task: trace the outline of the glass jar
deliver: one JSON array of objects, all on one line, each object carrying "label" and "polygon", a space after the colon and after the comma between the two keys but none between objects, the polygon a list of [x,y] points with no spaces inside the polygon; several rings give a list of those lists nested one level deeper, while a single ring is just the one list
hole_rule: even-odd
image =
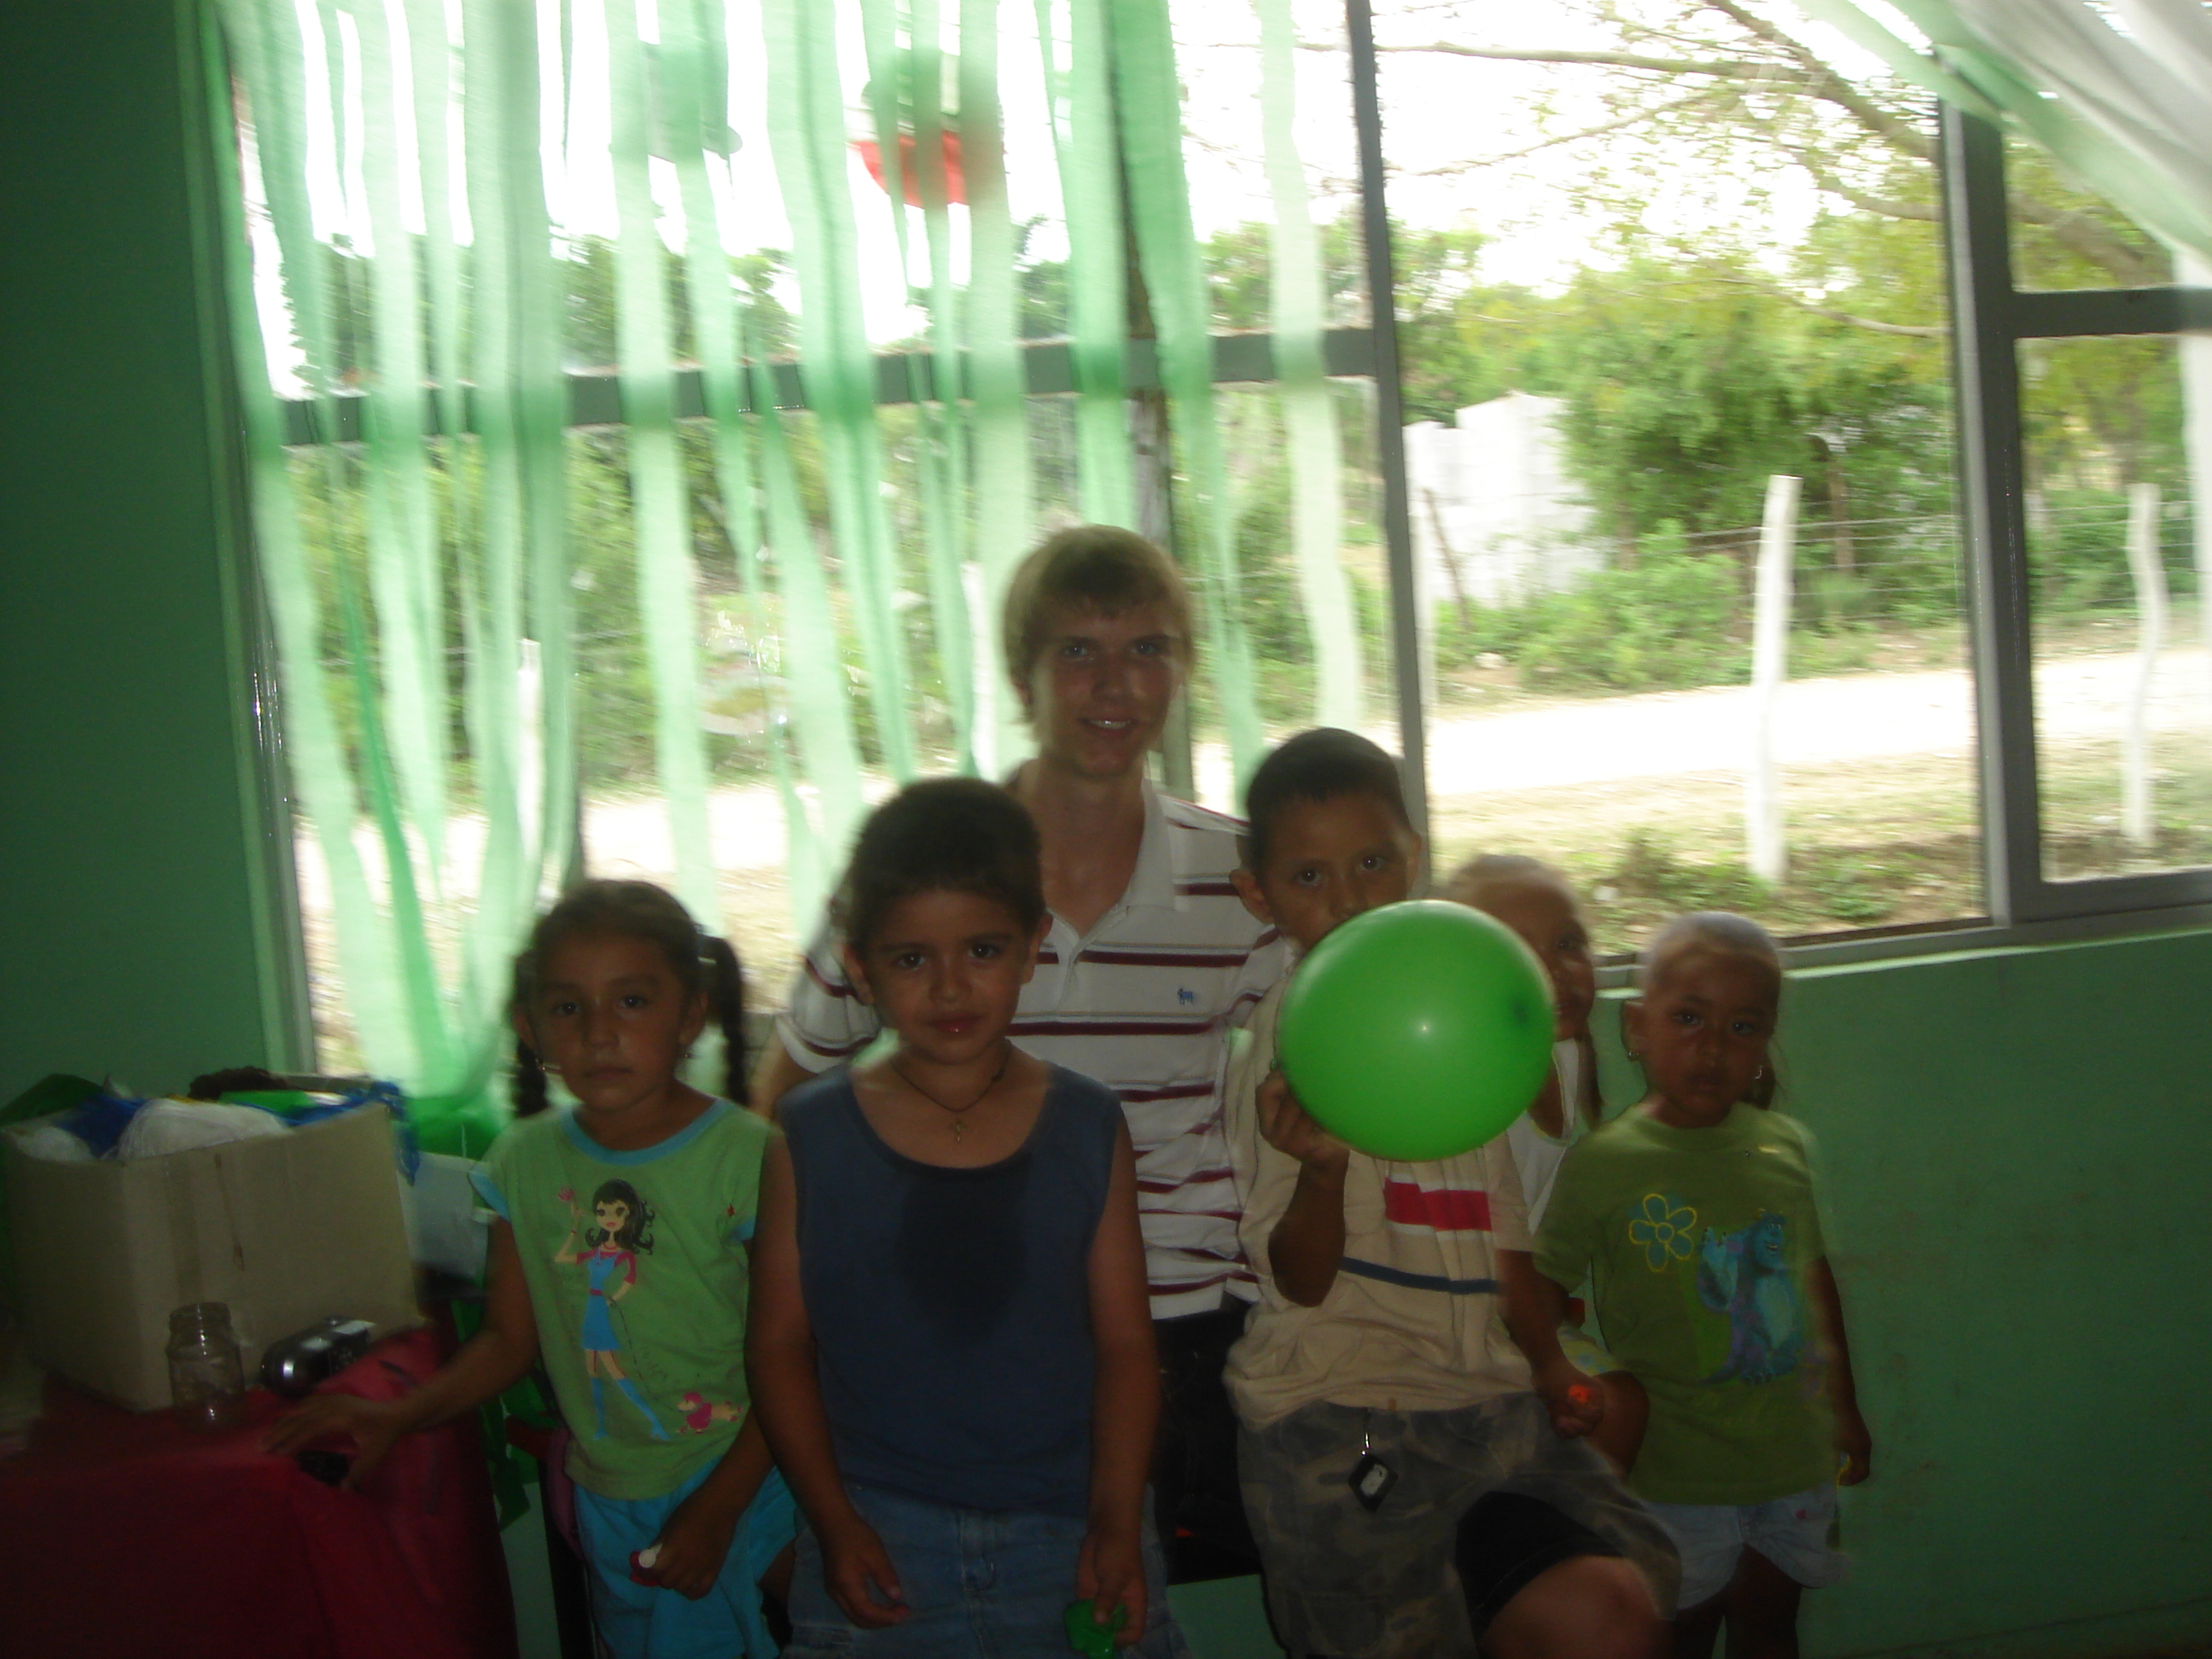
[{"label": "glass jar", "polygon": [[174,1411],[187,1426],[213,1431],[237,1428],[246,1422],[246,1396],[240,1351],[233,1331],[227,1304],[204,1301],[178,1309],[170,1316],[170,1336],[167,1347]]}]

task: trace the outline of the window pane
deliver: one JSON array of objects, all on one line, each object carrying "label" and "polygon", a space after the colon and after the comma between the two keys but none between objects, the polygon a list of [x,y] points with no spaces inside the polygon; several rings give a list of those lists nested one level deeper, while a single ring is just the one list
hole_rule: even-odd
[{"label": "window pane", "polygon": [[[1943,922],[1983,908],[1972,690],[1964,647],[1936,179],[1917,139],[1932,127],[1928,103],[1830,33],[1794,16],[1780,26],[1855,88],[1867,118],[1806,94],[1804,63],[1761,21],[1690,3],[1626,8],[1393,0],[1377,9],[1386,155],[1392,169],[1413,514],[1431,637],[1429,763],[1438,872],[1479,851],[1529,853],[1562,863],[1587,896],[1601,949],[1632,950],[1665,915],[1704,906],[1744,910],[1786,936]],[[1786,677],[1771,705],[1785,872],[1763,879],[1748,836],[1747,775],[1754,769],[1752,639],[1763,507],[1775,476],[1802,481],[1785,632]]]},{"label": "window pane", "polygon": [[2212,384],[2212,342],[2136,337],[2027,341],[2020,347],[2036,694],[2036,729],[2045,877],[2060,879],[2203,865],[2212,860],[2212,686],[2208,686],[2196,494],[2183,428],[2189,391]]},{"label": "window pane", "polygon": [[2008,137],[2005,158],[2010,238],[2015,287],[2026,290],[2087,289],[2166,285],[2176,280],[2169,249],[2091,186],[2081,182],[2037,145]]},{"label": "window pane", "polygon": [[[1282,392],[1273,386],[1224,386],[1218,393],[1229,471],[1243,614],[1254,660],[1255,690],[1263,730],[1270,744],[1323,721],[1316,617],[1340,618],[1356,671],[1350,725],[1395,754],[1399,748],[1387,556],[1381,513],[1382,481],[1376,469],[1372,383],[1363,380],[1331,381],[1326,388],[1341,446],[1335,468],[1340,505],[1334,576],[1303,568],[1296,543],[1293,479],[1299,458],[1287,437]],[[1217,720],[1202,720],[1194,733],[1196,796],[1205,805],[1232,813],[1243,809],[1228,744]],[[1197,671],[1201,679],[1213,671],[1203,646]]]},{"label": "window pane", "polygon": [[[813,648],[805,621],[787,611],[774,548],[763,549],[759,592],[745,593],[732,544],[720,528],[709,423],[681,422],[694,533],[714,870],[722,910],[719,921],[768,997],[788,977],[814,916],[793,916],[790,855],[772,745],[780,736],[794,761],[804,754],[769,689],[792,673],[791,655]],[[633,565],[623,430],[611,427],[572,435],[570,529],[578,540],[579,726],[586,856],[593,874],[674,882],[677,866],[653,752],[654,720]],[[896,602],[910,659],[905,694],[923,775],[955,770],[959,758],[934,631],[920,472],[924,437],[916,406],[899,404],[878,410],[884,456],[884,489],[898,560]],[[1028,423],[1040,519],[1051,526],[1077,521],[1072,398],[1031,398]],[[781,422],[816,549],[830,545],[820,423],[811,411],[786,411]],[[874,800],[891,789],[864,684],[868,665],[849,653],[840,663],[861,764],[860,793]],[[851,593],[835,582],[826,588],[832,624],[849,638]],[[822,781],[800,770],[796,787],[810,797]]]}]

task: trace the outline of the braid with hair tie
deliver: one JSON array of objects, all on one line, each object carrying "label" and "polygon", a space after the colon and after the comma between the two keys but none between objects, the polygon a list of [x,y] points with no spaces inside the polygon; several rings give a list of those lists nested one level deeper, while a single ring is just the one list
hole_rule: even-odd
[{"label": "braid with hair tie", "polygon": [[517,1036],[513,1095],[515,1115],[519,1117],[534,1116],[548,1109],[550,1104],[544,1069],[531,1043]]},{"label": "braid with hair tie", "polygon": [[720,935],[702,934],[702,952],[713,969],[707,989],[713,1017],[723,1037],[726,1065],[723,1095],[732,1103],[742,1107],[750,1104],[744,1024],[744,975],[740,960],[733,946]]}]

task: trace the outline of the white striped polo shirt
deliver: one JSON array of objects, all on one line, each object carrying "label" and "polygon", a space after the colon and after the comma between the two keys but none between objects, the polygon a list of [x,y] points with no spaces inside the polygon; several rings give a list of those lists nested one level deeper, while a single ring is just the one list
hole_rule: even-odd
[{"label": "white striped polo shirt", "polygon": [[[1033,978],[1024,990],[1010,1036],[1031,1054],[1103,1081],[1120,1096],[1131,1133],[1154,1318],[1213,1311],[1227,1293],[1250,1300],[1256,1284],[1237,1244],[1238,1211],[1221,1123],[1219,1090],[1225,1034],[1289,969],[1287,946],[1243,908],[1231,883],[1239,821],[1158,793],[1146,786],[1145,827],[1135,868],[1123,896],[1084,939],[1054,915]],[[776,1026],[787,1050],[796,1062],[818,1072],[852,1058],[880,1029],[873,1012],[854,994],[842,965],[841,938],[827,923],[811,941]]]}]

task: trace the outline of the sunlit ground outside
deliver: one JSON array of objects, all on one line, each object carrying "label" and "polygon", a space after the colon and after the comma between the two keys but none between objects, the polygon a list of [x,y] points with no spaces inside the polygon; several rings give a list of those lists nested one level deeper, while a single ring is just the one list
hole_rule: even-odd
[{"label": "sunlit ground outside", "polygon": [[[1657,921],[1688,908],[1721,907],[1753,911],[1792,935],[1939,922],[1978,915],[1984,907],[1973,767],[1972,692],[1954,635],[1899,635],[1867,647],[1879,660],[1864,671],[1791,682],[1780,698],[1782,780],[1790,861],[1779,888],[1757,881],[1745,865],[1743,763],[1749,691],[1732,685],[1611,697],[1544,696],[1519,690],[1510,668],[1474,669],[1451,678],[1430,733],[1434,868],[1442,875],[1476,852],[1534,852],[1565,867],[1586,898],[1601,952],[1632,951]],[[2212,862],[2212,664],[2199,644],[2179,644],[2159,658],[2151,712],[2156,843],[2134,848],[2122,836],[2120,730],[2137,665],[2118,620],[2074,629],[2039,669],[2049,840],[2078,867],[2116,871]],[[711,797],[714,848],[725,927],[749,966],[757,1007],[777,1000],[802,941],[786,887],[784,823],[775,788],[763,783],[719,787]],[[662,801],[640,794],[595,800],[584,819],[591,867],[600,875],[672,881],[674,868]],[[337,985],[320,852],[305,835],[297,848],[319,1030],[329,1064],[357,1061]],[[1225,804],[1231,784],[1226,750],[1207,744],[1199,752],[1200,793]],[[458,817],[450,834],[457,861],[471,857],[481,821]],[[2176,615],[2175,633],[2194,636],[2191,606]],[[378,863],[372,836],[358,837],[365,861]]]}]

